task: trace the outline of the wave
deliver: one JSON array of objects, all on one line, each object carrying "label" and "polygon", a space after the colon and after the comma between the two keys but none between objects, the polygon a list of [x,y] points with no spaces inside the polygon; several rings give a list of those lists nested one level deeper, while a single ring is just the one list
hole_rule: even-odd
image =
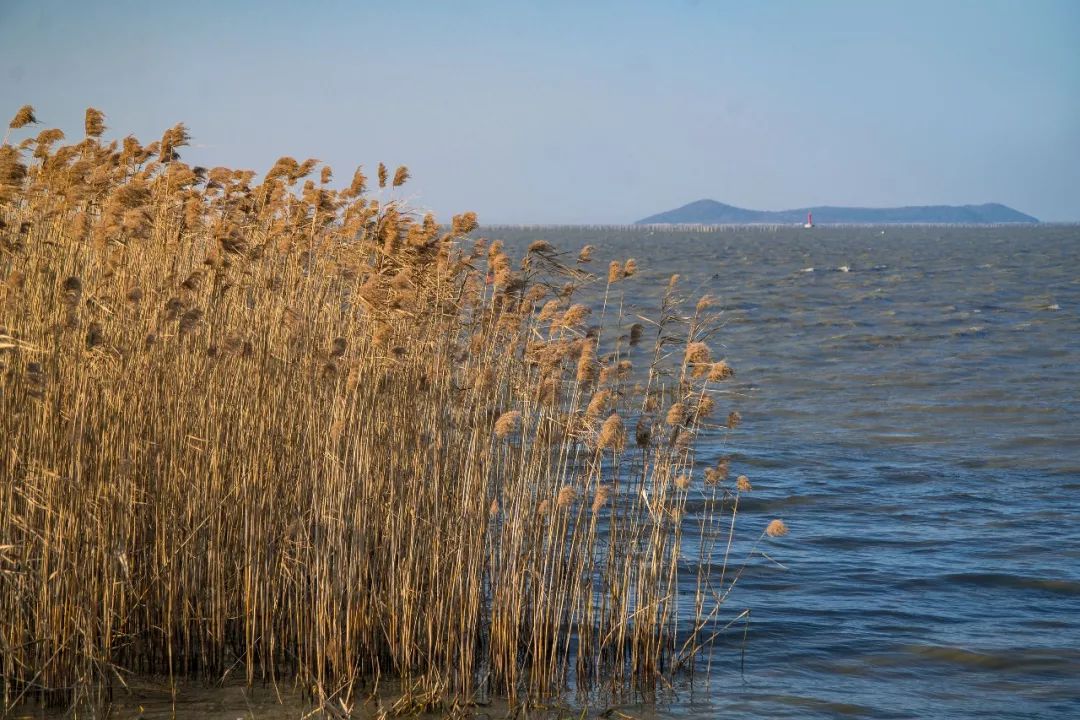
[{"label": "wave", "polygon": [[1003,588],[1025,590],[1035,590],[1069,596],[1080,596],[1080,580],[1051,578],[1042,578],[1006,573],[987,573],[969,572],[947,574],[931,578],[922,578],[906,583],[910,586],[927,586],[945,584],[957,584],[993,588]]},{"label": "wave", "polygon": [[1060,672],[1072,673],[1080,670],[1080,653],[1070,648],[1006,648],[991,650],[975,650],[952,646],[908,644],[900,648],[903,653],[917,657],[920,661],[929,660],[965,667],[992,670],[1011,670],[1031,673]]}]

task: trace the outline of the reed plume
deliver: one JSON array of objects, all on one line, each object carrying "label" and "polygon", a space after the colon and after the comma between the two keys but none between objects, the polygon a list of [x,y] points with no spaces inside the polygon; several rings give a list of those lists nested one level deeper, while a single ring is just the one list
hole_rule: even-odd
[{"label": "reed plume", "polygon": [[708,380],[711,382],[717,382],[729,379],[735,375],[734,370],[724,361],[719,361],[712,364],[708,372]]},{"label": "reed plume", "polygon": [[779,519],[774,519],[769,522],[764,532],[770,537],[780,537],[788,534],[789,530],[785,523]]},{"label": "reed plume", "polygon": [[605,449],[610,449],[617,453],[621,452],[625,446],[626,440],[626,432],[624,423],[621,417],[616,413],[612,413],[603,423],[598,440],[598,448],[602,450]]},{"label": "reed plume", "polygon": [[24,127],[29,124],[33,124],[38,122],[36,118],[34,108],[30,105],[25,105],[20,108],[12,119],[9,124],[9,129],[19,129]]},{"label": "reed plume", "polygon": [[571,486],[568,485],[561,488],[558,493],[556,504],[558,508],[563,509],[569,508],[573,503],[576,500],[577,494],[576,490]]},{"label": "reed plume", "polygon": [[710,351],[707,345],[703,342],[698,341],[689,344],[686,349],[685,354],[685,359],[688,364],[708,363],[710,358]]},{"label": "reed plume", "polygon": [[509,411],[500,416],[497,420],[494,427],[494,434],[500,438],[504,438],[513,433],[518,431],[521,423],[521,415],[520,411]]},{"label": "reed plume", "polygon": [[606,485],[601,485],[596,489],[592,505],[591,510],[594,515],[600,512],[602,508],[606,505],[611,494],[611,487]]},{"label": "reed plume", "polygon": [[102,112],[94,108],[87,108],[85,115],[85,119],[84,123],[85,133],[88,138],[100,138],[105,130],[104,120],[105,116]]},{"label": "reed plume", "polygon": [[366,186],[367,178],[360,167],[354,173],[351,183],[345,194],[345,198],[354,199],[360,197],[366,190]]}]

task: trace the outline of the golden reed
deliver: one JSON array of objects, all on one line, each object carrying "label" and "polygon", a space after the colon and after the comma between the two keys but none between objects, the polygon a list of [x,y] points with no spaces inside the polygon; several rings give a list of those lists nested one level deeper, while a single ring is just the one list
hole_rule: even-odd
[{"label": "golden reed", "polygon": [[[103,140],[105,115],[90,108],[83,138],[69,145],[57,129],[0,146],[0,651],[4,711],[25,700],[66,703],[102,700],[137,672],[218,681],[232,670],[254,682],[297,683],[325,707],[343,712],[384,678],[401,679],[401,712],[501,695],[515,702],[589,688],[647,692],[695,663],[712,638],[731,584],[712,564],[729,550],[735,499],[750,481],[729,486],[726,458],[694,484],[694,437],[737,425],[708,420],[732,372],[703,342],[713,329],[704,304],[686,316],[673,277],[656,321],[628,323],[606,303],[638,269],[635,260],[612,261],[605,278],[586,272],[593,248],[569,257],[541,241],[516,263],[497,241],[472,240],[476,215],[456,215],[448,228],[411,212],[393,193],[410,175],[379,164],[374,195],[360,169],[344,189],[331,188],[332,171],[313,159],[280,158],[260,182],[252,171],[189,166],[180,159],[189,133],[179,124],[154,143]],[[35,123],[33,108],[23,107],[9,126],[16,139]],[[581,288],[606,281],[604,308],[590,308]]]}]

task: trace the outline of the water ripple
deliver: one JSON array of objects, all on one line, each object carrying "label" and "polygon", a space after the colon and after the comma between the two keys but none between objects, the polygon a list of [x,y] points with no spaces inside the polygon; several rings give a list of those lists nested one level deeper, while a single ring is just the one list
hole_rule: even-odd
[{"label": "water ripple", "polygon": [[[611,259],[637,258],[646,282],[619,286],[627,306],[648,316],[659,295],[639,290],[678,272],[688,296],[708,292],[718,299],[724,325],[714,344],[739,373],[722,402],[740,408],[744,424],[732,438],[718,432],[698,456],[703,464],[730,455],[734,472],[749,474],[755,490],[740,501],[740,536],[732,557],[743,557],[769,518],[782,517],[793,532],[769,543],[768,553],[785,567],[753,557],[728,601],[731,608],[753,608],[743,655],[743,627],[717,645],[711,690],[674,703],[659,713],[689,717],[1080,717],[1080,529],[1080,328],[1080,226],[1025,228],[890,228],[886,238],[867,228],[728,230],[706,233],[558,230],[544,236],[567,249],[596,244],[598,268]],[[535,233],[506,234],[509,244],[524,247]]]}]

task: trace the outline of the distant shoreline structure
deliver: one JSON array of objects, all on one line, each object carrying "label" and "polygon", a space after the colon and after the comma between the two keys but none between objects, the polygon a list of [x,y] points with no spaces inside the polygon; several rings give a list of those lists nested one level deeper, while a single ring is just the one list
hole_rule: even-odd
[{"label": "distant shoreline structure", "polygon": [[[802,229],[802,226],[789,223],[727,223],[705,224],[694,223],[674,224],[600,223],[481,223],[479,232],[486,232],[507,230],[516,231],[573,230],[644,232],[720,232],[738,230],[755,230],[770,232],[781,230]],[[1080,222],[1049,222],[1027,223],[1004,222],[1000,223],[830,223],[826,228],[873,228],[884,229],[917,228],[1017,228],[1080,227]],[[815,228],[822,227],[815,223]]]},{"label": "distant shoreline structure", "polygon": [[887,207],[879,208],[831,206],[818,206],[776,211],[747,209],[725,204],[709,199],[702,199],[677,208],[649,216],[637,221],[636,225],[660,225],[787,224],[804,226],[849,224],[872,225],[944,224],[949,225],[1037,224],[1039,219],[999,203],[987,203],[979,205],[934,205]]}]

